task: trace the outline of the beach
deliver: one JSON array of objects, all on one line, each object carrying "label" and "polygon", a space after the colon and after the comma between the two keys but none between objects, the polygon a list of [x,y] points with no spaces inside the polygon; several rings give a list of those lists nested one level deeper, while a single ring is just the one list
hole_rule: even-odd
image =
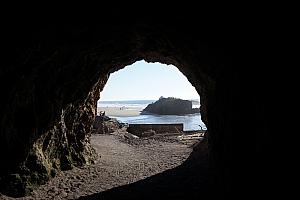
[{"label": "beach", "polygon": [[188,145],[181,142],[177,142],[173,139],[161,138],[127,140],[124,136],[125,130],[121,129],[111,134],[93,134],[91,137],[91,143],[98,155],[95,163],[81,168],[75,167],[71,170],[61,172],[45,184],[38,187],[31,192],[28,196],[20,198],[14,198],[6,196],[0,194],[0,199],[7,200],[15,200],[20,199],[24,200],[39,199],[77,199],[84,196],[95,194],[108,190],[112,188],[132,183],[163,172],[163,171],[174,168],[182,164],[189,156],[192,151],[192,145]]},{"label": "beach", "polygon": [[156,124],[160,123],[162,124],[179,123],[183,123],[184,125],[184,130],[187,131],[196,130],[200,130],[200,124],[202,128],[206,129],[205,125],[201,120],[200,114],[182,115],[181,116],[175,115],[141,115],[141,111],[145,108],[142,106],[122,106],[117,105],[119,106],[106,106],[98,107],[97,111],[97,115],[100,115],[100,111],[101,111],[105,112],[105,115],[109,117],[115,118],[119,121],[124,123],[133,124],[150,124],[148,123]]},{"label": "beach", "polygon": [[104,111],[106,116],[113,117],[130,117],[139,116],[141,111],[143,110],[143,107],[128,107],[124,106],[120,107],[110,107],[106,106],[108,107],[98,107],[97,111],[97,115],[99,115],[100,111]]}]

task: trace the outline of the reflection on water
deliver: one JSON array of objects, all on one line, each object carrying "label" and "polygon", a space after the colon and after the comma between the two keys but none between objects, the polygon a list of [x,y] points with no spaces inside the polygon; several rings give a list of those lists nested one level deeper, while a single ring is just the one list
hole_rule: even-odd
[{"label": "reflection on water", "polygon": [[183,123],[185,132],[186,131],[193,130],[201,130],[201,126],[205,131],[207,129],[206,128],[205,124],[201,121],[201,117],[200,114],[191,114],[189,115],[141,115],[133,117],[114,117],[119,121],[124,123],[135,124],[164,124],[179,123]]}]

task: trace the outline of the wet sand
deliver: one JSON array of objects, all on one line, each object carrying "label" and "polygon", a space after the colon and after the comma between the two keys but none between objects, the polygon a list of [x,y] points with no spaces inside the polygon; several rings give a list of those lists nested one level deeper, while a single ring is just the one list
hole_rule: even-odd
[{"label": "wet sand", "polygon": [[97,111],[98,115],[100,111],[105,111],[105,115],[109,116],[110,117],[129,117],[136,116],[140,115],[140,112],[144,109],[141,107],[108,107],[98,107]]},{"label": "wet sand", "polygon": [[192,151],[191,147],[173,140],[145,139],[139,139],[132,141],[125,139],[121,132],[116,132],[109,135],[92,135],[91,142],[98,154],[98,158],[95,164],[82,168],[76,168],[66,171],[60,173],[46,184],[39,187],[30,194],[32,195],[21,198],[12,198],[0,195],[0,199],[72,199],[76,199],[80,197],[98,193],[119,186],[128,184],[162,172],[180,165],[186,160]]}]

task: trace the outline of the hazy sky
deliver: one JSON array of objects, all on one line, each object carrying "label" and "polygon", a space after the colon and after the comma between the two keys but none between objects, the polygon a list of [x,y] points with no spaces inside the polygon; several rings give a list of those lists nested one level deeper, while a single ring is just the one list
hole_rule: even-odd
[{"label": "hazy sky", "polygon": [[160,96],[169,97],[175,97],[183,99],[200,99],[200,98],[197,92],[187,79],[176,67],[172,65],[168,65],[157,63],[148,63],[144,61],[138,61],[133,64],[122,69],[116,72],[111,74],[103,90],[100,94],[100,101],[125,100],[157,100]]}]

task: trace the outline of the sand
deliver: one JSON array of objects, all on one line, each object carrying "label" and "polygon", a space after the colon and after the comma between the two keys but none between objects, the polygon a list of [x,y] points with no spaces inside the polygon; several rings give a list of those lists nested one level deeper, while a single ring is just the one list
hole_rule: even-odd
[{"label": "sand", "polygon": [[91,142],[98,154],[98,158],[95,164],[82,168],[75,168],[71,170],[61,172],[54,178],[44,185],[40,186],[35,190],[29,196],[21,198],[12,198],[0,195],[0,199],[73,199],[107,190],[111,188],[132,183],[145,178],[175,167],[182,164],[188,157],[193,150],[190,146],[171,140],[144,139],[130,140],[126,140],[122,134],[122,129],[110,135],[92,135]]},{"label": "sand", "polygon": [[144,109],[141,107],[108,107],[98,107],[98,115],[100,111],[105,111],[105,115],[106,115],[110,117],[131,117],[140,115],[140,112]]}]

